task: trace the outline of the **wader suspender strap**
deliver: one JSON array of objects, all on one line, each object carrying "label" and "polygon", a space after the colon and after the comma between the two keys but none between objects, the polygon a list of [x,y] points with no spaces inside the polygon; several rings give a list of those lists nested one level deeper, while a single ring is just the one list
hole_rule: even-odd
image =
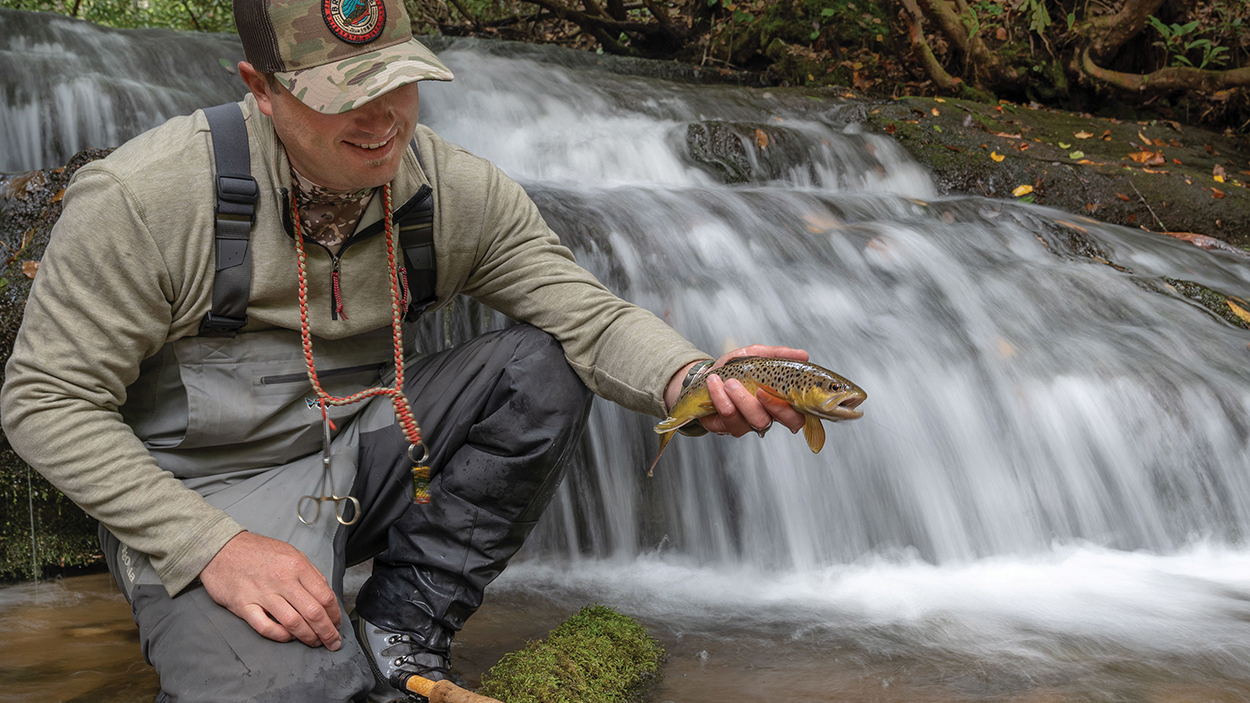
[{"label": "wader suspender strap", "polygon": [[258,186],[250,171],[250,155],[247,131],[241,110],[237,102],[204,109],[209,124],[215,159],[215,249],[216,263],[212,307],[200,324],[200,336],[232,336],[247,323],[246,309],[249,299],[252,269],[249,242],[250,231],[254,221],[255,205],[259,198]]},{"label": "wader suspender strap", "polygon": [[[402,216],[396,224],[399,230],[399,242],[404,254],[406,276],[410,302],[404,319],[413,323],[436,299],[436,262],[434,250],[433,221],[433,203],[432,192],[428,186],[423,186],[417,196],[419,200],[414,208]],[[412,144],[413,153],[418,155],[415,140]]]}]

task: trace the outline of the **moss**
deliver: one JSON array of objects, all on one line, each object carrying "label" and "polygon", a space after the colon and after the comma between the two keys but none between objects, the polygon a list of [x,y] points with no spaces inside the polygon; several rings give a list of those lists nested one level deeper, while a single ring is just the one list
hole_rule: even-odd
[{"label": "moss", "polygon": [[519,652],[508,654],[485,675],[479,693],[507,703],[614,703],[639,700],[646,685],[657,677],[664,654],[662,646],[637,622],[605,606],[595,605],[585,607],[553,630],[544,641],[532,642]]},{"label": "moss", "polygon": [[[31,578],[37,572],[88,565],[100,559],[95,522],[17,456],[0,433],[0,580]],[[40,260],[47,243],[49,234],[61,211],[61,195],[75,171],[85,163],[106,156],[109,151],[87,150],[78,154],[64,167],[9,176],[0,180],[0,248],[7,256],[0,277],[0,383],[20,323],[32,280],[24,272],[23,264]]]},{"label": "moss", "polygon": [[[1230,297],[1194,282],[1163,277],[1164,281],[1183,297],[1196,303],[1210,312],[1217,317],[1234,326],[1243,329],[1250,329],[1250,324],[1235,314],[1229,304]],[[1240,298],[1230,298],[1245,309],[1250,308],[1250,304]]]}]

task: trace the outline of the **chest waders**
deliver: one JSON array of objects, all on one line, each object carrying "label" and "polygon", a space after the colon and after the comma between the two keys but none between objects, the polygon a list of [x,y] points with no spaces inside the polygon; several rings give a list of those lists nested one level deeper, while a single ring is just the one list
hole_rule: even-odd
[{"label": "chest waders", "polygon": [[[299,330],[245,330],[250,268],[248,238],[259,193],[250,179],[244,127],[236,105],[207,110],[215,148],[217,216],[213,306],[198,336],[175,340],[143,363],[120,414],[160,465],[252,532],[286,541],[304,552],[341,598],[343,567],[373,557],[373,574],[357,593],[355,634],[346,616],[342,622],[343,646],[339,651],[267,640],[195,584],[170,598],[144,554],[132,552],[104,529],[100,535],[110,567],[131,603],[146,660],[156,667],[163,687],[157,703],[345,703],[371,691],[389,701],[397,693],[386,685],[395,673],[427,675],[421,657],[449,661],[451,639],[481,603],[486,589],[532,532],[558,485],[589,413],[590,393],[566,361],[562,347],[550,334],[524,324],[485,334],[441,352],[404,361],[403,395],[429,435],[429,503],[414,502],[409,442],[388,401],[327,409],[338,430],[331,438],[332,475],[321,493],[358,498],[363,516],[359,523],[345,528],[328,509],[309,525],[297,518],[298,500],[321,486],[323,433],[320,403],[309,382]],[[317,376],[328,395],[346,396],[379,384],[391,371],[394,355],[392,329],[383,328],[348,339],[315,339]],[[411,322],[435,301],[432,192],[427,185],[394,212],[412,304],[403,312]],[[351,236],[346,246],[383,230],[379,222]]]},{"label": "chest waders", "polygon": [[[252,532],[285,541],[300,549],[328,579],[334,573],[334,544],[339,525],[331,509],[322,510],[319,519],[305,525],[295,516],[299,497],[316,491],[322,482],[323,414],[308,380],[299,331],[283,329],[244,331],[253,265],[249,243],[260,192],[251,172],[247,129],[239,105],[232,103],[206,109],[215,157],[215,267],[212,307],[201,322],[199,335],[172,341],[141,364],[139,377],[128,389],[121,415],[160,465]],[[386,327],[347,339],[315,339],[318,376],[329,395],[347,396],[377,385],[394,358],[391,328]],[[395,212],[409,294],[405,320],[414,321],[435,299],[436,268],[433,247],[433,200],[427,186]],[[360,424],[352,419],[367,413],[369,426],[394,422],[388,402],[363,402],[354,406],[328,408],[329,418],[338,429],[331,441],[332,472],[324,493],[348,496],[356,475]],[[122,546],[119,555],[128,596],[135,585],[161,584],[146,556]],[[376,224],[352,236],[343,248],[382,231]],[[354,520],[350,506],[345,517]]]}]

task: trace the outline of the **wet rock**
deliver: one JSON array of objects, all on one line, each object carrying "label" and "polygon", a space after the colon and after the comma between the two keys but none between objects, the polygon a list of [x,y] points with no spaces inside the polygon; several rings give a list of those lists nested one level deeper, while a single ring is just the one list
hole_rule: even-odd
[{"label": "wet rock", "polygon": [[808,141],[793,130],[775,125],[718,121],[704,121],[688,124],[685,136],[686,151],[691,161],[721,182],[728,184],[765,181],[781,179],[797,170],[808,171],[812,168]]},{"label": "wet rock", "polygon": [[[84,565],[96,561],[99,557],[95,534],[95,522],[24,463],[12,450],[6,438],[0,432],[0,579],[28,578],[37,570]],[[111,150],[86,150],[78,154],[65,166],[46,170],[0,176],[0,255],[4,256],[3,270],[0,274],[0,384],[3,380],[3,369],[11,353],[37,263],[45,250],[50,232],[62,210],[61,199],[72,175],[84,164],[106,156]],[[35,538],[32,545],[32,521]]]}]

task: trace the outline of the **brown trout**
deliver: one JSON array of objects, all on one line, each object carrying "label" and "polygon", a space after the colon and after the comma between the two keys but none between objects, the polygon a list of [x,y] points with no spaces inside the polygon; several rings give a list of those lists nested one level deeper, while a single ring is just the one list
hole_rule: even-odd
[{"label": "brown trout", "polygon": [[706,383],[708,376],[714,373],[724,381],[736,378],[753,395],[762,390],[769,395],[790,405],[805,417],[804,436],[812,453],[818,453],[824,445],[825,434],[821,420],[838,421],[860,418],[863,413],[855,409],[868,395],[852,382],[825,368],[814,364],[791,360],[761,357],[737,357],[714,369],[708,369],[699,374],[679,396],[668,417],[655,426],[655,432],[661,435],[659,451],[649,471],[650,476],[660,456],[678,428],[699,419],[716,413]]}]

